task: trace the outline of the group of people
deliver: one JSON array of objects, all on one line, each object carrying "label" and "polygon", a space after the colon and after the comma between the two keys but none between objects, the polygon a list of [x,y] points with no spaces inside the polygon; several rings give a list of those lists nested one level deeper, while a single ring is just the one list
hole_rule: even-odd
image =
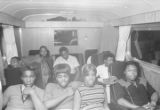
[{"label": "group of people", "polygon": [[5,74],[7,85],[3,93],[2,102],[2,106],[5,107],[5,110],[145,110],[149,109],[151,110],[155,109],[158,99],[158,94],[152,87],[145,79],[141,74],[142,70],[137,62],[131,61],[126,62],[122,75],[123,77],[119,78],[109,70],[109,66],[113,64],[115,61],[114,55],[110,52],[104,52],[103,57],[103,64],[96,67],[94,64],[84,64],[80,69],[80,65],[76,57],[69,55],[69,51],[66,47],[62,47],[59,49],[60,55],[55,61],[50,57],[48,49],[43,45],[40,49],[39,55],[22,58],[16,57],[11,58],[11,64],[5,70]]}]

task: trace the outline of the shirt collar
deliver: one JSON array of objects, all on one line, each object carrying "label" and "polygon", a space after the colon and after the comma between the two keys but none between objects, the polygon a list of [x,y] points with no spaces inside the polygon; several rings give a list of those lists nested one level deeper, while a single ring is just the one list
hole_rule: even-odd
[{"label": "shirt collar", "polygon": [[[22,91],[26,88],[24,84],[22,84],[21,87],[21,91]],[[33,88],[35,88],[34,84],[32,87]]]},{"label": "shirt collar", "polygon": [[102,65],[106,68],[107,68],[109,67],[104,64]]},{"label": "shirt collar", "polygon": [[61,58],[67,61],[69,60],[70,56],[71,55],[68,55],[68,59],[64,59],[61,55]]}]

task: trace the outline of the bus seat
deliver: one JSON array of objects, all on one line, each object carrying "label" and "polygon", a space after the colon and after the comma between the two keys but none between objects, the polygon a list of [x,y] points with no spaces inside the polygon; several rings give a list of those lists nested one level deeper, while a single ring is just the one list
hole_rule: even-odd
[{"label": "bus seat", "polygon": [[98,50],[96,49],[89,49],[85,51],[85,62],[87,62],[88,57],[92,56],[93,54],[97,54],[98,52]]},{"label": "bus seat", "polygon": [[28,55],[35,55],[39,54],[39,50],[29,50]]},{"label": "bus seat", "polygon": [[121,78],[123,78],[124,74],[123,76],[123,72],[125,67],[125,62],[123,61],[115,61],[114,63],[109,66],[109,72],[113,75],[120,79]]}]

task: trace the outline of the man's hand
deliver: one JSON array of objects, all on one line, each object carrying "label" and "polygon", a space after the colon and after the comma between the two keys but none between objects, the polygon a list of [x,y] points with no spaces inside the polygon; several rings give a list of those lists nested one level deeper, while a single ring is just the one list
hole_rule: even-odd
[{"label": "man's hand", "polygon": [[117,82],[118,78],[115,76],[110,76],[110,79],[109,77],[111,84],[115,84]]},{"label": "man's hand", "polygon": [[111,85],[116,83],[117,79],[117,77],[116,76],[112,76],[107,79],[103,79],[103,83],[107,85]]},{"label": "man's hand", "polygon": [[149,110],[154,110],[155,106],[156,105],[152,105],[152,103],[148,103],[148,104],[142,106],[146,109]]},{"label": "man's hand", "polygon": [[35,93],[34,89],[30,87],[27,87],[23,90],[23,94],[26,95],[33,95]]},{"label": "man's hand", "polygon": [[122,79],[121,78],[118,82],[120,85],[126,88],[128,88],[129,85],[130,87],[130,83],[125,81]]}]

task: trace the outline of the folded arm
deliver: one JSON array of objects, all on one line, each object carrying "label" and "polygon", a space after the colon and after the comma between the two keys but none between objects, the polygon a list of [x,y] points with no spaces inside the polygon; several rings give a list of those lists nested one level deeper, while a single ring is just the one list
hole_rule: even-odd
[{"label": "folded arm", "polygon": [[128,108],[135,109],[139,107],[139,106],[131,103],[125,99],[123,98],[119,98],[121,99],[118,99],[117,103],[122,106]]}]

